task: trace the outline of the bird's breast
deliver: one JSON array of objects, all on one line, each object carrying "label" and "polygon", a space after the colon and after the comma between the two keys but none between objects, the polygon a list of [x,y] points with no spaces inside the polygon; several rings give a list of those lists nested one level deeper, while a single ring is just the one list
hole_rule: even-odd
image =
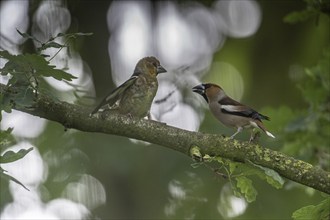
[{"label": "bird's breast", "polygon": [[119,109],[122,114],[129,114],[133,116],[140,117],[145,117],[150,109],[153,100],[156,94],[158,87],[158,83],[156,78],[154,79],[148,79],[143,77],[139,77],[133,85],[129,88],[127,90],[122,98],[120,102]]}]

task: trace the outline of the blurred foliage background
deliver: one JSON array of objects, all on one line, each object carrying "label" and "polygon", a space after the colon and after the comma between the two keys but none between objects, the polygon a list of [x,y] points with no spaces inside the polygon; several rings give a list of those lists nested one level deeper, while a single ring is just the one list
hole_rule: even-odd
[{"label": "blurred foliage background", "polygon": [[[232,195],[227,179],[221,177],[205,167],[192,168],[193,161],[189,158],[171,150],[159,146],[134,143],[126,138],[102,134],[84,133],[73,130],[64,131],[63,126],[49,121],[39,136],[27,140],[37,147],[43,159],[45,174],[41,185],[37,185],[41,201],[45,203],[57,198],[66,198],[84,205],[90,210],[93,218],[108,219],[231,219],[289,219],[294,211],[304,206],[319,204],[324,198],[321,193],[288,181],[283,189],[278,190],[255,178],[254,185],[258,193],[256,201],[252,203],[239,203],[235,205],[227,199]],[[277,138],[274,142],[262,136],[261,144],[329,170],[330,99],[329,64],[329,7],[327,13],[308,13],[286,17],[289,13],[309,10],[312,3],[319,4],[325,2],[320,0],[310,1],[291,0],[267,1],[255,1],[261,12],[260,26],[253,35],[242,38],[227,37],[222,43],[222,48],[215,51],[210,67],[200,80],[221,84],[232,97],[240,97],[241,101],[271,117],[271,121],[265,125]],[[71,46],[72,50],[79,53],[84,62],[84,68],[90,71],[90,79],[94,83],[97,100],[116,86],[111,76],[111,64],[109,60],[116,60],[108,52],[109,38],[113,34],[108,28],[106,17],[112,1],[91,1],[77,0],[61,2],[71,15],[71,22],[67,32],[92,32],[93,36],[76,39]],[[199,129],[204,132],[230,135],[233,131],[219,124],[205,108],[205,116]],[[1,212],[8,211],[8,206],[13,200],[8,182],[1,180]],[[225,74],[218,74],[218,70],[225,71],[227,67],[240,73],[240,78],[233,78]],[[42,1],[30,1],[28,14],[32,17]],[[34,52],[34,47],[30,40],[20,46],[22,52]],[[216,1],[196,1],[204,7],[212,7]],[[150,8],[156,18],[159,8],[156,3],[152,3]],[[248,140],[247,132],[237,137],[241,140]],[[55,95],[66,99],[65,91]],[[236,91],[241,79],[245,86]],[[187,1],[178,1],[176,5],[183,6]],[[32,29],[32,18],[26,32]],[[87,105],[83,100],[76,100],[77,103]],[[233,205],[237,211],[230,211]],[[306,20],[299,19],[307,15]]]}]

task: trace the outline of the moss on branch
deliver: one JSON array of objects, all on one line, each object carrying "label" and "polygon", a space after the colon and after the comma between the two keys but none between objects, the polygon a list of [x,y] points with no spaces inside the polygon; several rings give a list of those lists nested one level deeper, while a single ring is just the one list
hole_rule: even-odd
[{"label": "moss on branch", "polygon": [[[45,95],[39,95],[32,108],[14,107],[15,109],[59,123],[67,128],[71,128],[86,132],[97,132],[128,137],[137,139],[160,145],[182,153],[190,157],[191,155],[190,148],[193,146],[198,146],[202,154],[207,154],[213,156],[218,156],[243,163],[249,161],[255,164],[275,170],[282,176],[294,181],[326,193],[330,194],[330,173],[303,161],[292,158],[280,152],[268,149],[256,144],[251,144],[225,138],[219,135],[210,134],[206,134],[199,132],[193,132],[166,125],[162,123],[150,120],[131,118],[121,115],[112,114],[105,119],[99,118],[95,116],[89,117],[90,109],[80,106],[63,102],[57,101]],[[5,96],[10,92],[4,85],[0,84],[1,95]]]}]

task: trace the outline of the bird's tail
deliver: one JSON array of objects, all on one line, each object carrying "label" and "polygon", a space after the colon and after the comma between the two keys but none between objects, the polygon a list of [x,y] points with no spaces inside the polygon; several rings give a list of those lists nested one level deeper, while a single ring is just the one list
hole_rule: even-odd
[{"label": "bird's tail", "polygon": [[271,133],[268,131],[267,130],[264,125],[260,121],[256,120],[256,124],[257,124],[259,128],[265,132],[267,136],[274,138],[276,137]]},{"label": "bird's tail", "polygon": [[259,117],[263,120],[268,120],[268,121],[271,119],[267,116],[263,115],[259,113],[258,112]]},{"label": "bird's tail", "polygon": [[275,138],[275,136],[273,134],[266,130],[265,133],[270,137]]}]

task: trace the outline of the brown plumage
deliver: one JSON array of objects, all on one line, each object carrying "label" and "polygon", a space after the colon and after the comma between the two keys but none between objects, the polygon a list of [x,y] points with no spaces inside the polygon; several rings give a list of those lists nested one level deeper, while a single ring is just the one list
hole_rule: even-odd
[{"label": "brown plumage", "polygon": [[109,95],[105,97],[99,105],[92,111],[91,116],[100,110],[110,110],[115,111],[121,114],[125,114],[131,116],[142,118],[146,116],[150,117],[149,111],[153,100],[156,94],[158,87],[157,75],[166,71],[160,64],[160,63],[155,57],[151,56],[152,57],[146,57],[140,60],[137,64],[134,71],[133,75],[126,81],[118,87],[112,91],[111,91]]},{"label": "brown plumage", "polygon": [[[230,137],[232,138],[240,132],[245,128],[252,127],[259,128],[269,136],[275,138],[265,127],[262,122],[262,120],[269,120],[269,117],[266,116],[259,113],[253,109],[234,100],[228,96],[226,94],[222,88],[215,84],[207,83],[198,85],[193,88],[193,92],[200,94],[208,103],[210,110],[217,119],[226,126],[233,127],[237,128],[237,131]],[[251,134],[250,142],[253,138],[252,132]]]}]

